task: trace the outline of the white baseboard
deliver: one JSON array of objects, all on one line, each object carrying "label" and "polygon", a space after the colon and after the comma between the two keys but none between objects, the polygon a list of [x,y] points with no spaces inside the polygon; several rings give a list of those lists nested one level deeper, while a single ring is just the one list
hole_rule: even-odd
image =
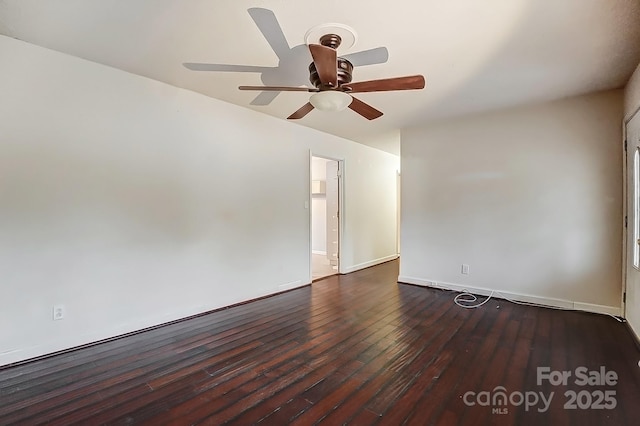
[{"label": "white baseboard", "polygon": [[278,285],[278,291],[282,291],[299,287],[303,285],[301,280],[297,280],[291,282]]},{"label": "white baseboard", "polygon": [[399,257],[395,254],[373,260],[365,262],[355,265],[347,267],[342,268],[340,272],[341,274],[345,274],[357,271],[358,270],[363,269],[393,260],[397,259]]},{"label": "white baseboard", "polygon": [[313,255],[314,254],[323,255],[327,255],[327,252],[326,251],[316,250],[312,250]]},{"label": "white baseboard", "polygon": [[442,289],[447,289],[460,292],[465,290],[475,294],[487,296],[494,292],[493,297],[507,300],[511,299],[519,302],[532,303],[552,307],[619,316],[622,314],[620,307],[594,304],[547,297],[528,295],[500,290],[496,290],[479,287],[430,280],[400,275],[397,282]]}]

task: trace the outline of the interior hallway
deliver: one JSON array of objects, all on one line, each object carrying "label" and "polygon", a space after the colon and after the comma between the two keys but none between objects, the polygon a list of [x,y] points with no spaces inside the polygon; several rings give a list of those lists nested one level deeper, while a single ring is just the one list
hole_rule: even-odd
[{"label": "interior hallway", "polygon": [[332,267],[329,262],[326,255],[317,254],[313,253],[312,256],[312,280],[316,280],[328,276],[338,274],[337,267]]}]

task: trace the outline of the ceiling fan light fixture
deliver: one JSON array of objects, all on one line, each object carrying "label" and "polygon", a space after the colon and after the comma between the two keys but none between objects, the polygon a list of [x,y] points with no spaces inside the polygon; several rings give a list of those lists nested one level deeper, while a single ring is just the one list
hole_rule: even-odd
[{"label": "ceiling fan light fixture", "polygon": [[313,94],[310,98],[309,101],[315,108],[321,111],[332,112],[342,111],[350,105],[352,101],[352,97],[345,92],[333,90],[329,90]]}]

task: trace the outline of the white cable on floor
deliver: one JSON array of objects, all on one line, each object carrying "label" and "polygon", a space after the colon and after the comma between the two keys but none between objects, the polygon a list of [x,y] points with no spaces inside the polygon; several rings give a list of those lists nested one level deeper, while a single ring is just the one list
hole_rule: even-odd
[{"label": "white cable on floor", "polygon": [[493,296],[495,291],[492,291],[490,295],[483,302],[471,305],[478,300],[477,296],[471,293],[466,290],[464,290],[454,297],[454,303],[459,306],[463,308],[470,309],[477,308],[483,305],[489,301]]}]

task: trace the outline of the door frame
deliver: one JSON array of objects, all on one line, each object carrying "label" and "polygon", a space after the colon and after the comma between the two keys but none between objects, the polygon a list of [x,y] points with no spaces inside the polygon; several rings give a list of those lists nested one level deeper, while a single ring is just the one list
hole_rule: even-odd
[{"label": "door frame", "polygon": [[338,210],[339,214],[338,221],[338,274],[343,274],[342,250],[343,246],[343,234],[345,213],[344,210],[344,190],[345,168],[345,162],[344,158],[338,158],[309,150],[308,165],[308,204],[309,208],[308,217],[308,223],[309,243],[308,247],[309,257],[309,282],[313,282],[312,257],[313,254],[312,235],[312,165],[313,157],[317,157],[338,162],[338,166],[340,173],[338,180]]},{"label": "door frame", "polygon": [[627,236],[629,224],[628,198],[629,187],[628,189],[627,166],[628,159],[627,157],[628,153],[626,145],[626,127],[628,122],[625,118],[622,123],[622,134],[623,176],[623,192],[622,227],[623,231],[622,246],[622,287],[620,303],[621,303],[621,316],[626,319],[626,304],[624,298],[626,292],[627,276],[627,259],[628,255]]},{"label": "door frame", "polygon": [[627,270],[628,258],[627,235],[631,226],[632,214],[628,209],[629,190],[628,173],[628,168],[627,166],[629,153],[627,137],[627,126],[630,121],[634,119],[636,115],[640,113],[640,108],[638,108],[629,116],[624,118],[622,124],[622,142],[623,164],[623,212],[622,223],[623,233],[622,244],[623,248],[622,265],[622,282],[621,305],[621,313],[623,318],[627,318],[627,305],[625,301],[625,296],[627,289]]},{"label": "door frame", "polygon": [[402,185],[401,172],[398,168],[396,171],[396,253],[398,257],[400,256],[401,240],[401,212],[401,189]]}]

